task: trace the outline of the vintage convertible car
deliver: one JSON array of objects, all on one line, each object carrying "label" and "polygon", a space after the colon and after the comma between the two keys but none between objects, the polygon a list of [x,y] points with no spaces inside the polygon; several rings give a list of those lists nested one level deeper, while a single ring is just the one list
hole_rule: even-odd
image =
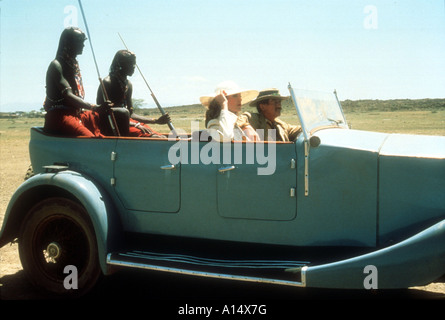
[{"label": "vintage convertible car", "polygon": [[[331,94],[294,90],[289,83],[289,90],[303,130],[295,142],[210,142],[205,131],[169,135],[169,139],[110,137],[104,139],[51,136],[38,127],[31,128],[30,155],[35,174],[17,189],[7,208],[0,236],[0,246],[18,239],[20,258],[25,272],[33,283],[54,293],[81,294],[92,288],[100,277],[123,267],[148,269],[192,275],[305,287],[334,288],[403,288],[430,283],[445,274],[445,137],[375,133],[349,129],[335,92]],[[67,287],[67,276],[76,286]]]}]

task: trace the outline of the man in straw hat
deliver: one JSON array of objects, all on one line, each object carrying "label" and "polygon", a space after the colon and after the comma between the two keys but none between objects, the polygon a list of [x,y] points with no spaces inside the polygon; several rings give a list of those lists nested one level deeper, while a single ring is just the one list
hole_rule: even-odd
[{"label": "man in straw hat", "polygon": [[264,137],[259,136],[261,140],[269,140],[269,134],[268,129],[276,129],[276,141],[294,141],[302,130],[300,126],[295,125],[291,125],[277,118],[281,115],[281,102],[289,98],[285,96],[281,96],[278,89],[273,88],[260,91],[256,99],[250,102],[250,106],[256,106],[258,113],[252,113],[246,112],[239,116],[237,123],[240,128],[246,132],[248,136],[254,136],[258,133],[251,132],[250,127],[256,130],[261,129],[264,133]]},{"label": "man in straw hat", "polygon": [[211,95],[200,97],[200,100],[203,106],[207,107],[206,116],[206,127],[214,140],[221,141],[242,140],[246,138],[246,136],[242,130],[236,124],[238,113],[241,111],[242,105],[250,102],[258,95],[258,91],[254,90],[243,90],[235,83],[231,81],[226,81],[219,84],[215,91],[215,95]]}]

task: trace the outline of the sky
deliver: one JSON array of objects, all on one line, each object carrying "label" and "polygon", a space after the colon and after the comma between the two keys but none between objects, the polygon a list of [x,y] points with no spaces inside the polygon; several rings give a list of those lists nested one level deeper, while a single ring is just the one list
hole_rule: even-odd
[{"label": "sky", "polygon": [[[82,55],[78,56],[88,103],[95,103],[99,79],[108,75],[109,67],[116,51],[125,48],[118,35],[122,36],[130,50],[136,54],[138,65],[160,103],[164,107],[199,103],[199,97],[213,93],[220,81],[231,80],[246,89],[278,88],[282,94],[288,95],[288,84],[295,88],[330,92],[336,89],[340,100],[445,98],[445,0],[406,0],[400,1],[376,0],[146,0],[81,0],[90,33]],[[55,57],[60,35],[65,27],[76,26],[87,32],[78,1],[60,0],[0,0],[0,112],[40,110],[45,96],[45,75],[49,64]],[[141,74],[137,71],[130,79],[134,87],[133,99],[144,99],[144,108],[156,107]],[[92,45],[98,63],[99,75],[97,73],[90,45]]]}]

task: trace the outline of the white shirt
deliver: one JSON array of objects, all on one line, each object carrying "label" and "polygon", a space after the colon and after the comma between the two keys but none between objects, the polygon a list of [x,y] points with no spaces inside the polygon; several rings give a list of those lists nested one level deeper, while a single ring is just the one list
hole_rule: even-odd
[{"label": "white shirt", "polygon": [[231,141],[233,140],[242,141],[244,136],[247,140],[244,133],[239,127],[236,123],[238,116],[226,109],[222,109],[220,114],[218,118],[213,119],[208,122],[207,127],[209,134],[214,140],[219,141]]}]

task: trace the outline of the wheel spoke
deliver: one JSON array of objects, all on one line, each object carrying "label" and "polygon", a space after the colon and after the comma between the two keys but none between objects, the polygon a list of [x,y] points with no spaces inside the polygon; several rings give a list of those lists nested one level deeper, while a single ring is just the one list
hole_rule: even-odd
[{"label": "wheel spoke", "polygon": [[[64,216],[53,216],[47,221],[43,221],[36,233],[36,243],[40,249],[41,256],[38,260],[42,269],[49,276],[59,280],[64,277],[63,270],[67,265],[75,265],[79,270],[83,270],[87,262],[89,252],[88,249],[88,243],[80,226],[70,219]],[[53,257],[48,251],[48,246],[53,243],[57,243],[59,247],[60,253],[57,258]]]},{"label": "wheel spoke", "polygon": [[64,294],[71,294],[63,287],[63,282],[67,275],[63,273],[67,265],[74,265],[78,271],[78,280],[83,289],[73,294],[87,291],[95,284],[101,274],[94,231],[88,218],[88,214],[82,206],[71,200],[63,198],[50,198],[43,200],[30,211],[25,219],[24,226],[20,235],[19,248],[23,269],[35,284],[52,292]]}]

